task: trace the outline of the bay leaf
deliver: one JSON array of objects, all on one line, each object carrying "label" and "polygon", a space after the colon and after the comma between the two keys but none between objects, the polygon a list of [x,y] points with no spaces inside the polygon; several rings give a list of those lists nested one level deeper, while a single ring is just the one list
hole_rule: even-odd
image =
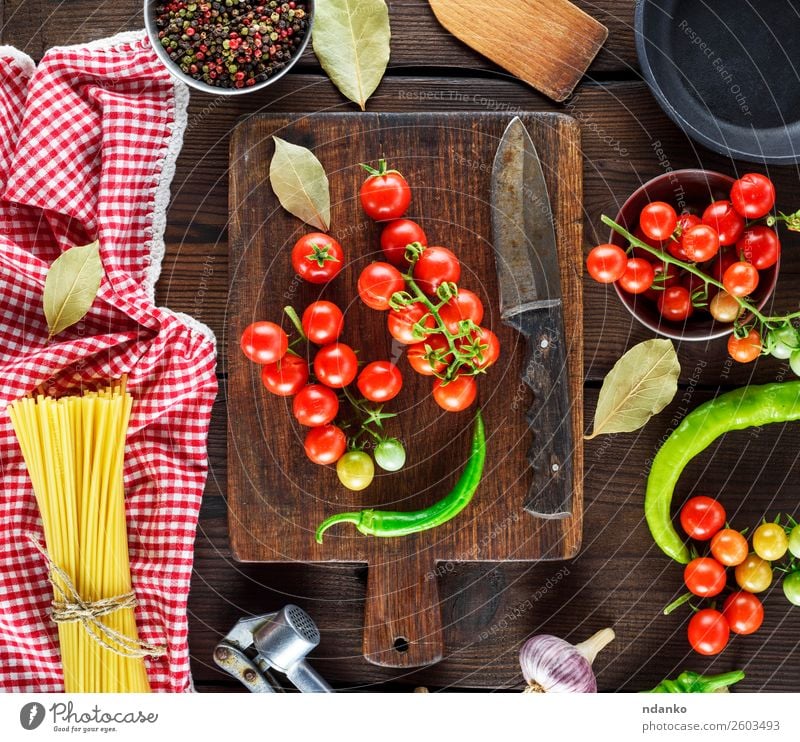
[{"label": "bay leaf", "polygon": [[626,352],[617,362],[605,378],[599,396],[594,421],[594,432],[584,438],[588,440],[602,434],[628,432],[641,428],[651,417],[664,409],[674,397],[677,391],[677,382],[680,372],[680,365],[672,341],[664,339],[652,339],[638,344]]},{"label": "bay leaf", "polygon": [[312,33],[312,40],[314,51],[324,70],[342,94],[365,110],[366,102],[381,81],[390,57],[390,30],[388,10],[385,0],[326,0],[317,4]]},{"label": "bay leaf", "polygon": [[100,244],[96,241],[88,245],[72,247],[60,255],[52,264],[47,274],[44,287],[43,306],[49,330],[49,339],[82,319],[90,309],[95,299],[104,273],[100,253]]},{"label": "bay leaf", "polygon": [[323,166],[310,150],[274,136],[275,150],[270,166],[270,183],[283,208],[298,218],[322,231],[328,231],[330,224],[330,196],[328,179]]}]

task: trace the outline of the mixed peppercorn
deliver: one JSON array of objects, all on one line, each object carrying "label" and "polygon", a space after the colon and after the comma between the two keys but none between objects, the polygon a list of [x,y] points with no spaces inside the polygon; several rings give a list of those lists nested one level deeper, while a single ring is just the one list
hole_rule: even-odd
[{"label": "mixed peppercorn", "polygon": [[253,86],[264,81],[284,68],[296,54],[309,27],[311,15],[304,2],[283,2],[260,0],[218,0],[202,2],[172,0],[155,4],[155,15],[160,43],[171,58],[186,75],[211,86],[223,88],[241,88]]}]

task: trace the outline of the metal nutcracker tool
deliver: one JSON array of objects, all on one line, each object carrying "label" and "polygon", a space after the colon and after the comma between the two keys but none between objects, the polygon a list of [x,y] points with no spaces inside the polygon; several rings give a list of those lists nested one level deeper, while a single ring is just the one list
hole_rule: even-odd
[{"label": "metal nutcracker tool", "polygon": [[301,692],[333,692],[332,688],[306,661],[305,656],[319,644],[320,638],[319,630],[309,615],[298,606],[289,604],[277,612],[240,620],[215,648],[213,656],[216,665],[241,682],[250,692],[265,693],[275,692],[281,688],[274,678],[273,670],[283,675]]}]

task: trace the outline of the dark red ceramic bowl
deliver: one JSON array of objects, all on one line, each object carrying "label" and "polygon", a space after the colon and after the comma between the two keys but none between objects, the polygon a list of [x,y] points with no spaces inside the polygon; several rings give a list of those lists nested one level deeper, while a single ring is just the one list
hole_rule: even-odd
[{"label": "dark red ceramic bowl", "polygon": [[[679,213],[685,210],[701,215],[706,206],[714,200],[727,199],[734,179],[718,172],[696,169],[684,169],[665,173],[645,183],[630,196],[619,211],[615,221],[632,233],[637,226],[639,213],[647,203],[654,201],[664,201],[673,205]],[[732,331],[733,325],[715,321],[707,311],[697,311],[684,322],[674,322],[662,319],[653,301],[642,295],[627,294],[615,282],[614,287],[622,303],[638,321],[656,333],[676,340],[703,341],[725,336]],[[751,298],[759,309],[765,305],[774,291],[780,264],[780,260],[775,266],[760,272],[759,285]],[[609,241],[625,249],[628,245],[626,240],[612,230]]]}]

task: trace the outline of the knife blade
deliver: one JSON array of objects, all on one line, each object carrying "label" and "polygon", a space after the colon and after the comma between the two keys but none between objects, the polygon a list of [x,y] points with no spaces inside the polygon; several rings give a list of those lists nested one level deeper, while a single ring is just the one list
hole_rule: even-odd
[{"label": "knife blade", "polygon": [[533,478],[524,507],[530,514],[545,518],[563,518],[572,516],[573,473],[572,459],[573,443],[568,367],[562,307],[561,281],[556,238],[548,193],[540,160],[526,127],[518,116],[506,128],[494,159],[491,184],[492,234],[498,281],[502,322],[520,332],[526,339],[528,353],[521,379],[533,392],[533,403],[526,415],[533,437],[527,457],[533,470]]}]

